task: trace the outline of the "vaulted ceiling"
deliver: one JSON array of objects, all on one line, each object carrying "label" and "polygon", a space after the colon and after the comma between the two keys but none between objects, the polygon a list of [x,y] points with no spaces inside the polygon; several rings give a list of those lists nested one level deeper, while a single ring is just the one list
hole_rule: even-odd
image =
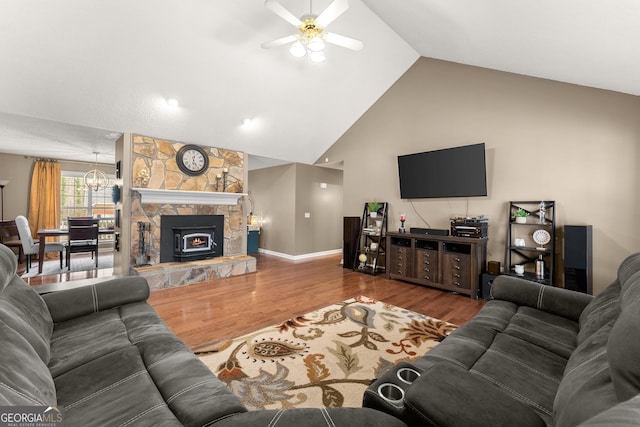
[{"label": "vaulted ceiling", "polygon": [[[640,56],[636,53],[640,34],[640,3],[635,0],[608,2],[592,0],[448,0],[349,0],[349,10],[329,25],[329,31],[362,40],[365,48],[357,52],[329,45],[326,62],[316,65],[289,55],[287,46],[268,50],[260,48],[261,43],[294,33],[296,29],[266,8],[262,0],[153,0],[57,0],[5,0],[0,15],[1,55],[0,84],[0,152],[92,161],[97,150],[101,161],[113,161],[113,133],[130,132],[191,143],[241,150],[256,156],[311,164],[332,144],[421,56],[429,57],[637,95],[640,94]],[[310,0],[280,0],[281,4],[298,17],[310,12]],[[330,0],[313,0],[312,12],[318,14],[330,4]],[[178,99],[179,107],[167,106],[166,98]],[[241,126],[244,118],[252,119],[251,126]]]}]

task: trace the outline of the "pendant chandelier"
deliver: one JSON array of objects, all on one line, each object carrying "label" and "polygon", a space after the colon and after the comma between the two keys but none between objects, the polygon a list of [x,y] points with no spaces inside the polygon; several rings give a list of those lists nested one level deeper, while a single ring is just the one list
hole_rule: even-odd
[{"label": "pendant chandelier", "polygon": [[105,172],[99,169],[98,168],[98,156],[99,152],[94,152],[96,157],[95,168],[85,173],[84,177],[84,181],[86,186],[94,191],[98,191],[105,188],[109,185],[109,180]]}]

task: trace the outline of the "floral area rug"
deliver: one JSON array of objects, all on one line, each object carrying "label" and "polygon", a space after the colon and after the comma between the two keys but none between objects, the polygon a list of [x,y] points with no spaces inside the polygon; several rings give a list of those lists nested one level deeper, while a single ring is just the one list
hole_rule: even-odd
[{"label": "floral area rug", "polygon": [[202,354],[201,359],[243,402],[251,410],[302,407],[361,407],[365,389],[375,379],[401,361],[410,361],[423,355],[451,333],[458,326],[369,298],[360,296],[240,337],[218,346],[201,346],[193,351]]}]

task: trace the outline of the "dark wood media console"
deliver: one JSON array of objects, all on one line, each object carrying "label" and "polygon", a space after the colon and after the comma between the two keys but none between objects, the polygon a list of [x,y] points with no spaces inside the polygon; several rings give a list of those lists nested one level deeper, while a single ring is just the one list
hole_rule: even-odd
[{"label": "dark wood media console", "polygon": [[477,299],[481,274],[485,271],[486,259],[487,239],[402,233],[393,232],[387,234],[387,246],[388,253],[386,265],[386,274],[388,279],[396,279],[456,292],[468,295],[473,299]]}]

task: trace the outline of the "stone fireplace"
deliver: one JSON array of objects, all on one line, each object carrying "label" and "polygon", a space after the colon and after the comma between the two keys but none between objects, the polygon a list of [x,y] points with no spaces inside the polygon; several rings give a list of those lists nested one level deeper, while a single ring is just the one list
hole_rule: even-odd
[{"label": "stone fireplace", "polygon": [[[152,289],[177,286],[255,271],[255,258],[247,256],[243,244],[246,232],[243,226],[242,196],[244,171],[244,153],[209,147],[201,147],[209,154],[209,168],[204,174],[197,176],[187,176],[177,167],[176,153],[185,144],[136,135],[132,135],[132,147],[133,151],[131,177],[133,184],[130,194],[130,218],[128,225],[131,238],[129,254],[129,270],[131,275],[140,275],[146,277]],[[145,224],[149,235],[146,244],[144,257],[140,257],[139,224]],[[142,258],[146,259],[144,266],[136,262]],[[176,235],[181,243],[177,245]],[[178,246],[179,254],[174,253]]]}]

